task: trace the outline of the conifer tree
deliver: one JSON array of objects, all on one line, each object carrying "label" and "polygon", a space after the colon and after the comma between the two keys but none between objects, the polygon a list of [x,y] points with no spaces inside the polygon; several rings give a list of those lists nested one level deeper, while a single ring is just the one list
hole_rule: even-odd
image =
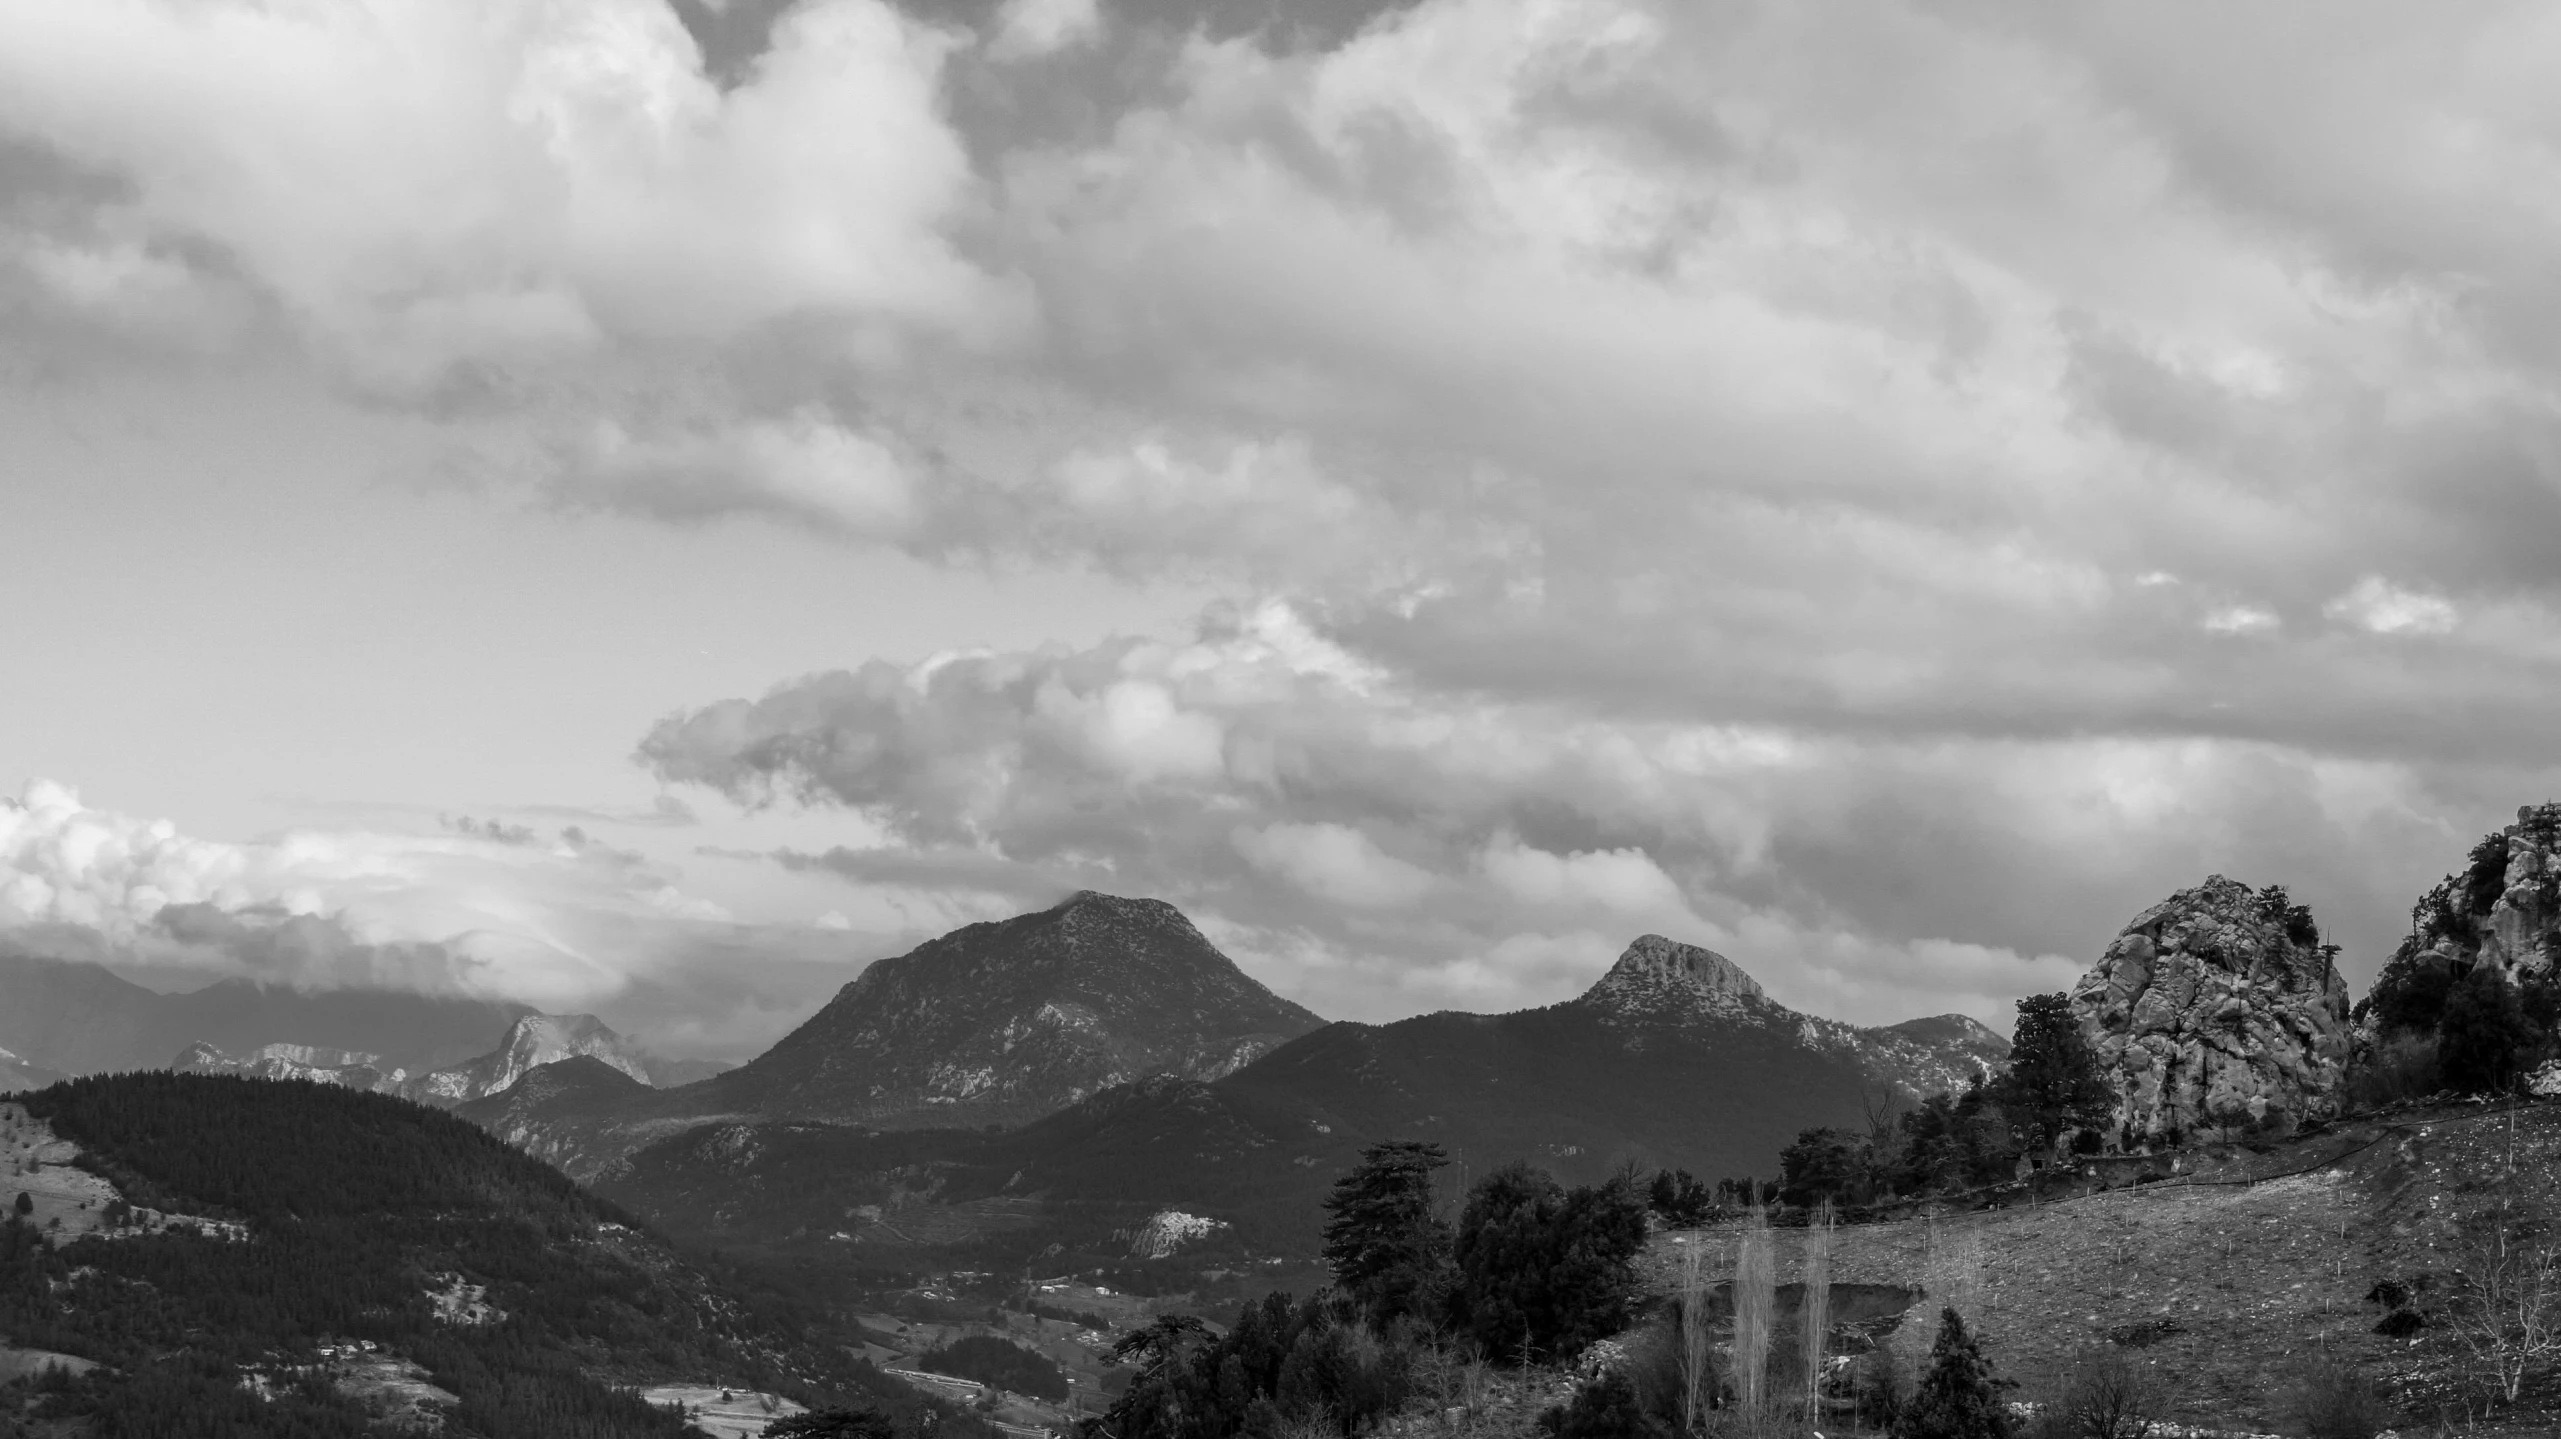
[{"label": "conifer tree", "polygon": [[2017,1002],[2017,1019],[2008,1071],[1994,1086],[1994,1095],[2015,1120],[2031,1125],[2049,1140],[2072,1126],[2094,1123],[2105,1115],[2114,1097],[2097,1064],[2096,1056],[2063,993],[2026,996]]},{"label": "conifer tree", "polygon": [[1931,1353],[1930,1364],[1911,1399],[1896,1413],[1891,1439],[2009,1439],[2013,1428],[2000,1402],[1987,1360],[1953,1308],[1946,1308]]},{"label": "conifer tree", "polygon": [[1392,1140],[1367,1147],[1359,1164],[1338,1182],[1326,1202],[1323,1254],[1337,1285],[1377,1321],[1431,1310],[1446,1282],[1450,1229],[1434,1212],[1432,1173],[1449,1162],[1440,1146],[1421,1141]]}]

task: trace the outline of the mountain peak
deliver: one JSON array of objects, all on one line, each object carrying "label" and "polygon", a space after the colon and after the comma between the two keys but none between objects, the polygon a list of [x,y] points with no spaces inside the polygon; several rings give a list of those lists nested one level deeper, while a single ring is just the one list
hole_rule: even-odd
[{"label": "mountain peak", "polygon": [[1625,1017],[1740,1016],[1746,1009],[1769,1003],[1759,983],[1728,958],[1711,950],[1649,933],[1632,942],[1605,976],[1575,1003]]}]

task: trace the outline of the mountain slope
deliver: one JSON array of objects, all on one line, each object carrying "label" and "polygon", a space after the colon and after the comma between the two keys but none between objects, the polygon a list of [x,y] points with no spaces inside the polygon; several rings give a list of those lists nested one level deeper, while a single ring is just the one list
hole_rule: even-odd
[{"label": "mountain slope", "polygon": [[466,1104],[460,1111],[589,1180],[618,1158],[682,1128],[713,1121],[810,1119],[887,1129],[1019,1123],[1058,1111],[1106,1088],[1160,1073],[1207,1081],[1233,1072],[1324,1021],[1247,977],[1170,904],[1088,892],[1045,910],[960,929],[871,966],[771,1050],[737,1069],[676,1089],[652,1092],[564,1082]]},{"label": "mountain slope", "polygon": [[898,1245],[925,1234],[960,1234],[968,1243],[1101,1245],[1153,1212],[1171,1208],[1228,1221],[1234,1244],[1292,1254],[1307,1248],[1323,1193],[1366,1144],[1392,1137],[1438,1141],[1469,1174],[1524,1157],[1572,1180],[1600,1179],[1624,1163],[1685,1168],[1708,1177],[1774,1173],[1778,1151],[1808,1127],[1857,1124],[1890,1084],[1961,1071],[2007,1047],[1970,1020],[1934,1019],[1879,1032],[1812,1019],[1769,1001],[1747,974],[1714,953],[1645,936],[1593,990],[1567,1004],[1503,1015],[1432,1014],[1385,1025],[1331,1024],[1213,1082],[1159,1078],[1107,1091],[1010,1133],[871,1136],[792,1125],[726,1125],[666,1139],[635,1154],[600,1180],[603,1191],[674,1226],[736,1243],[778,1243],[843,1234],[831,1243]]},{"label": "mountain slope", "polygon": [[[76,1144],[88,1173],[120,1192],[59,1231],[0,1222],[0,1341],[100,1362],[77,1396],[100,1432],[350,1436],[389,1416],[369,1408],[360,1379],[395,1375],[457,1431],[489,1436],[677,1435],[683,1427],[614,1388],[672,1381],[746,1383],[806,1402],[900,1400],[842,1354],[840,1334],[633,1228],[625,1216],[460,1120],[391,1098],[320,1085],[157,1073],[78,1080],[19,1097],[6,1124],[23,1148],[54,1155]],[[124,1206],[211,1217],[201,1222],[124,1224]]]},{"label": "mountain slope", "polygon": [[1207,1080],[1233,1071],[1323,1022],[1246,976],[1169,903],[1086,892],[1045,911],[963,928],[868,968],[819,1012],[755,1061],[707,1083],[722,1110],[882,1124],[1017,1122],[1059,1109],[1104,1088],[1160,1072]]}]

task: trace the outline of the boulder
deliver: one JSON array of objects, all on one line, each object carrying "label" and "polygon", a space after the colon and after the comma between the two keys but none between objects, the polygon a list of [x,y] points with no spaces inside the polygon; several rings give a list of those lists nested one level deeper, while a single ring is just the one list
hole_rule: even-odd
[{"label": "boulder", "polygon": [[2509,980],[2550,973],[2561,950],[2561,803],[2520,807],[2516,822],[2485,838],[2473,849],[2466,869],[2431,888],[2413,909],[2414,930],[2404,947],[2412,963],[2462,974],[2481,964],[2495,965]]},{"label": "boulder", "polygon": [[2246,1131],[2283,1132],[2336,1111],[2338,1089],[2351,1049],[2348,989],[2305,909],[2290,904],[2281,889],[2259,891],[2217,874],[2147,910],[2125,928],[2071,994],[2072,1008],[2117,1098],[2113,1118],[2123,1144],[2147,1146]]}]

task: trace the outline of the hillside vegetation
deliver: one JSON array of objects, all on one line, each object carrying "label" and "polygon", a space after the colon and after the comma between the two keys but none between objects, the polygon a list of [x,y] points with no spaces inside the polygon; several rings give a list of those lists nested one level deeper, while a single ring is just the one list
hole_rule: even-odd
[{"label": "hillside vegetation", "polygon": [[671,1249],[611,1206],[461,1120],[399,1100],[308,1083],[162,1074],[79,1079],[19,1098],[132,1206],[208,1217],[245,1228],[245,1241],[174,1227],[149,1233],[108,1227],[57,1245],[48,1229],[0,1220],[0,1342],[94,1360],[101,1366],[74,1382],[59,1382],[0,1426],[71,1419],[92,1435],[311,1436],[366,1434],[387,1416],[379,1379],[395,1375],[452,1432],[496,1439],[680,1434],[682,1427],[629,1392],[646,1383],[697,1380],[770,1390],[811,1405],[856,1401],[918,1407],[835,1346],[823,1318]]}]

